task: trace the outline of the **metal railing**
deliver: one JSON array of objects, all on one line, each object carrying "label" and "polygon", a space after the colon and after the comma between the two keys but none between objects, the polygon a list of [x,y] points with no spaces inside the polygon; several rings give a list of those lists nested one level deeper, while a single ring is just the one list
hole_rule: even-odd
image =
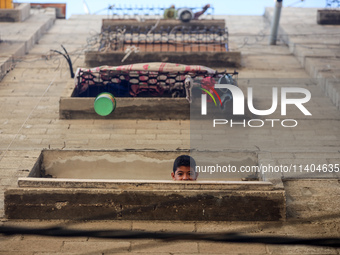
[{"label": "metal railing", "polygon": [[122,26],[118,27],[110,27],[104,30],[99,34],[89,40],[88,44],[96,45],[98,50],[103,52],[121,51],[125,51],[127,47],[132,46],[138,47],[139,51],[158,52],[175,52],[182,51],[191,52],[206,51],[219,52],[228,50],[228,30],[224,27],[212,26],[203,28],[187,26],[163,27],[157,28],[157,31],[153,30],[151,26]]},{"label": "metal railing", "polygon": [[[137,17],[141,19],[146,19],[151,16],[154,17],[163,17],[164,11],[171,6],[149,6],[139,5],[141,6],[135,5],[124,5],[118,4],[120,5],[110,5],[106,8],[102,10],[96,12],[96,14],[100,13],[106,10],[108,15],[111,19],[129,19]],[[214,12],[215,10],[213,6],[209,6],[211,7],[206,11],[204,18],[205,17],[209,19],[213,19]],[[176,6],[176,9],[185,8],[191,9],[194,13],[202,10],[201,6],[194,7]]]}]

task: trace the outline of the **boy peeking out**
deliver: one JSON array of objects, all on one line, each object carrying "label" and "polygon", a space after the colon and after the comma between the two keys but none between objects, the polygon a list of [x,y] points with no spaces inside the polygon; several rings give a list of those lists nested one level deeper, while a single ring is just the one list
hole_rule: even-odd
[{"label": "boy peeking out", "polygon": [[189,181],[196,180],[198,176],[198,172],[195,172],[196,164],[195,160],[190,156],[186,155],[181,155],[175,159],[173,167],[173,171],[171,174],[173,180],[178,181],[184,180],[185,181]]}]

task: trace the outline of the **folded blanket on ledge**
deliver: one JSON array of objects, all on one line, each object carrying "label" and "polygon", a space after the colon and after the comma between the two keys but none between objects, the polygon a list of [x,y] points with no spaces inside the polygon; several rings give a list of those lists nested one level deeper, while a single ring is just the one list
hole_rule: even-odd
[{"label": "folded blanket on ledge", "polygon": [[155,96],[163,94],[163,92],[176,90],[183,91],[185,90],[184,86],[185,76],[188,75],[192,78],[202,78],[209,76],[213,76],[219,72],[207,67],[198,65],[186,65],[171,63],[157,62],[116,66],[101,66],[88,69],[86,68],[78,68],[75,77],[75,84],[78,94],[82,93],[88,89],[88,87],[93,85],[100,86],[105,86],[109,84],[128,84],[130,91],[130,95],[135,96],[144,91],[148,91],[155,95]]}]

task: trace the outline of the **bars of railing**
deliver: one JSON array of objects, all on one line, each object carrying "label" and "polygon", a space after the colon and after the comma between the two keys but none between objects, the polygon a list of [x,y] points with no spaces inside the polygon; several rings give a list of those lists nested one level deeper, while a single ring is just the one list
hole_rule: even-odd
[{"label": "bars of railing", "polygon": [[210,51],[214,52],[219,51],[227,51],[226,47],[228,43],[228,33],[227,29],[223,27],[213,26],[196,27],[192,26],[176,26],[172,28],[169,26],[161,26],[156,29],[158,30],[152,30],[152,26],[118,26],[114,27],[108,27],[101,32],[97,41],[99,42],[98,51],[124,51],[126,47],[134,45],[138,47],[142,51],[161,51],[159,52],[170,51],[191,51]]}]

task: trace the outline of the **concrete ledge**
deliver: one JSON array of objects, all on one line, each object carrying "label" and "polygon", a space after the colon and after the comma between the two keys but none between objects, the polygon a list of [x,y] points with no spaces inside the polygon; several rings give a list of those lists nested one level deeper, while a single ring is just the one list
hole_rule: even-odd
[{"label": "concrete ledge", "polygon": [[159,120],[182,119],[190,119],[190,105],[185,98],[116,98],[117,106],[114,112],[109,115],[104,117],[97,114],[94,109],[94,102],[95,98],[78,98],[74,97],[66,98],[62,97],[60,100],[59,109],[59,113],[60,119],[148,119]]},{"label": "concrete ledge", "polygon": [[[285,190],[275,188],[270,182],[248,181],[177,181],[171,181],[169,177],[174,158],[189,151],[151,151],[147,150],[139,151],[85,151],[43,150],[27,178],[19,178],[18,182],[19,188],[6,190],[5,195],[5,214],[8,219],[53,219],[146,220],[217,221],[278,221],[285,220]],[[223,156],[233,162],[245,165],[245,161],[249,163],[250,154],[229,152]]]},{"label": "concrete ledge", "polygon": [[227,67],[241,67],[241,52],[145,52],[133,53],[122,63],[121,61],[127,53],[121,52],[109,52],[87,51],[85,54],[85,63],[87,67],[95,67],[105,65],[110,65],[112,66],[150,62],[164,62],[179,63],[189,65],[202,65],[212,67],[218,67],[222,68]]},{"label": "concrete ledge", "polygon": [[101,180],[99,179],[95,180],[91,179],[71,179],[59,178],[55,179],[47,178],[35,178],[30,177],[26,178],[18,178],[18,186],[21,188],[79,188],[94,188],[98,189],[102,188],[106,189],[127,190],[176,190],[174,191],[183,190],[208,190],[212,191],[214,190],[218,191],[225,190],[249,190],[253,191],[258,190],[266,191],[273,190],[273,186],[271,182],[251,181],[196,181],[192,182],[174,181],[165,181],[149,180],[145,181],[141,180],[109,180],[105,179]]},{"label": "concrete ledge", "polygon": [[340,10],[332,9],[326,9],[322,10],[318,10],[317,13],[317,23],[321,25],[340,25]]},{"label": "concrete ledge", "polygon": [[13,189],[5,191],[5,214],[8,219],[34,219],[49,220],[54,219],[109,220],[170,220],[193,221],[280,221],[285,220],[285,195],[283,190],[277,191],[191,191],[185,190],[175,191],[169,190],[135,191],[94,189],[90,190],[82,189],[59,189],[27,188],[25,189]]},{"label": "concrete ledge", "polygon": [[15,65],[15,60],[14,62],[13,58],[17,58],[22,56],[25,55],[25,44],[23,43],[13,43],[4,42],[0,43],[0,82],[6,74],[11,70],[13,69]]},{"label": "concrete ledge", "polygon": [[[49,28],[53,26],[56,17],[45,15],[32,15],[28,20],[21,24],[17,24],[7,23],[7,33],[6,28],[2,33],[0,38],[4,41],[0,44],[0,80],[11,70],[14,68],[15,64],[13,58],[19,58],[28,53],[40,39],[43,35]],[[31,29],[25,29],[26,23],[30,23]],[[30,6],[29,4],[20,4],[21,8],[25,9],[27,5]],[[7,8],[6,11],[10,11]]]},{"label": "concrete ledge", "polygon": [[46,17],[44,21],[39,25],[36,30],[31,36],[28,40],[24,41],[26,50],[26,54],[27,53],[33,48],[35,44],[39,42],[39,41],[46,32],[53,26],[56,19],[55,16],[48,15],[44,16]]},{"label": "concrete ledge", "polygon": [[[106,116],[101,116],[96,113],[94,109],[94,97],[61,97],[59,103],[59,119],[128,119],[171,120],[179,120],[200,119],[200,111],[190,112],[190,107],[194,107],[199,110],[200,104],[199,99],[195,98],[191,105],[185,98],[149,97],[151,98],[143,97],[131,97],[127,98],[121,97],[116,97],[117,105],[115,111]],[[226,110],[223,112],[215,109],[213,105],[208,105],[208,111],[211,112],[215,110],[215,116],[219,118],[224,118],[228,116],[232,116],[232,101],[226,103]],[[243,117],[250,117],[248,111]]]},{"label": "concrete ledge", "polygon": [[13,9],[0,9],[0,22],[22,22],[26,20],[30,15],[30,3],[18,3],[20,4],[15,4]]},{"label": "concrete ledge", "polygon": [[0,57],[0,82],[8,72],[13,69],[14,65],[13,62],[13,58],[11,57]]}]

